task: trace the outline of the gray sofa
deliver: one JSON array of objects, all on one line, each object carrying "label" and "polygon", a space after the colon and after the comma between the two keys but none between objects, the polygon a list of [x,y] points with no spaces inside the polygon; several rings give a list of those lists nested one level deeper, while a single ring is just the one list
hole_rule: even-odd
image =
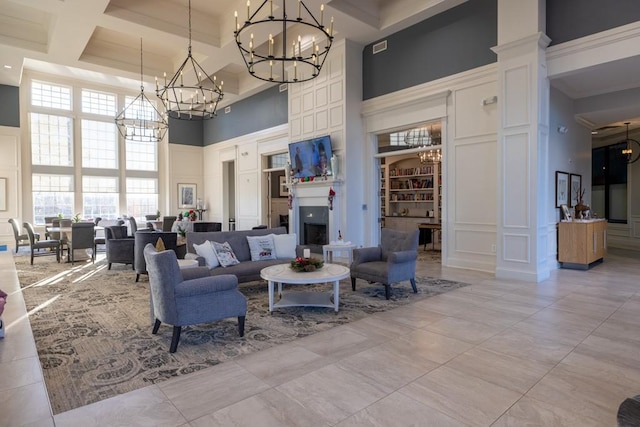
[{"label": "gray sofa", "polygon": [[[188,232],[186,236],[187,248],[187,253],[184,259],[194,259],[198,260],[200,266],[205,266],[205,260],[196,254],[193,244],[201,244],[207,240],[221,243],[228,242],[240,263],[229,267],[218,267],[210,270],[210,275],[232,274],[236,275],[239,283],[260,280],[260,271],[266,267],[277,264],[289,263],[292,259],[281,259],[252,261],[246,236],[261,236],[271,234],[287,234],[286,227],[276,227],[278,228],[232,231],[210,232]],[[302,256],[304,247],[298,244],[296,251],[296,256]]]}]

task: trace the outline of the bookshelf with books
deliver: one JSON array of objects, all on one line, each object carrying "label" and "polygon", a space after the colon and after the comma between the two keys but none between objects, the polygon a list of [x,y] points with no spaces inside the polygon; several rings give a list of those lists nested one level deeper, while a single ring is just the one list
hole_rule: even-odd
[{"label": "bookshelf with books", "polygon": [[421,164],[419,158],[414,154],[386,157],[386,165],[382,168],[380,189],[381,199],[381,226],[406,231],[415,230],[420,223],[439,223],[441,214],[441,175],[439,163],[429,163]]}]

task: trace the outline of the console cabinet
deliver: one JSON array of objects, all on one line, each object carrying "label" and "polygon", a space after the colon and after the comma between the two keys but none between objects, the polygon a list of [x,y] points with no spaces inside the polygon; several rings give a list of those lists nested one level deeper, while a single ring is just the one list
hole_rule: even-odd
[{"label": "console cabinet", "polygon": [[602,260],[606,255],[607,242],[606,244],[607,222],[605,219],[574,221],[563,221],[558,224],[558,259],[564,268],[577,268],[588,269],[591,264]]}]

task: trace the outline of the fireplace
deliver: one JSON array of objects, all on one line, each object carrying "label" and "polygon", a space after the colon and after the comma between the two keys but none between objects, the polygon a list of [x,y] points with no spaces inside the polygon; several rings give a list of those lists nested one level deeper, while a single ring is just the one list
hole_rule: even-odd
[{"label": "fireplace", "polygon": [[328,235],[329,219],[329,209],[325,206],[301,206],[299,209],[300,224],[299,229],[301,234],[300,239],[300,243],[309,247],[313,253],[322,253],[322,245],[329,243]]}]

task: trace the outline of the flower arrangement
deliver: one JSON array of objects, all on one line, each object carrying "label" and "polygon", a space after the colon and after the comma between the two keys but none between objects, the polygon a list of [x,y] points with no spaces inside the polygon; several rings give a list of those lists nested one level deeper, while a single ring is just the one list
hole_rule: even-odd
[{"label": "flower arrangement", "polygon": [[295,260],[291,261],[290,266],[291,269],[296,272],[311,272],[316,270],[322,268],[324,263],[322,259],[309,258],[297,257]]},{"label": "flower arrangement", "polygon": [[187,218],[191,221],[196,221],[197,217],[197,214],[195,210],[191,209],[192,210],[186,211],[183,214],[184,219],[185,218]]}]

